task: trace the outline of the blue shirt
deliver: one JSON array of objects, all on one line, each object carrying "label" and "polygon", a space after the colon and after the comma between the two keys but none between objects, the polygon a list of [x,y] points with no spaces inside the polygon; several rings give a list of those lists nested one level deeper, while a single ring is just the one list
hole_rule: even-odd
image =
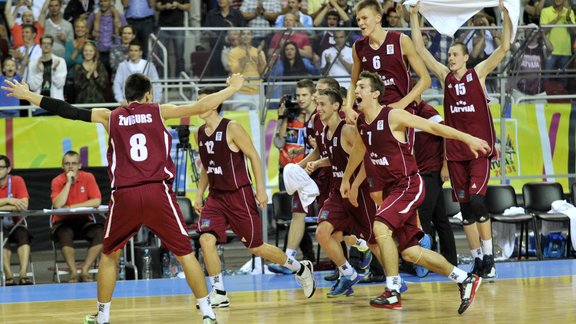
[{"label": "blue shirt", "polygon": [[[6,107],[9,106],[20,106],[20,102],[18,98],[14,97],[8,97],[7,95],[9,92],[0,88],[0,106]],[[2,110],[0,113],[0,117],[7,117],[11,116],[14,117],[19,116],[19,110]],[[0,78],[0,84],[5,85],[5,80],[7,79],[3,74]],[[13,79],[21,82],[20,75],[16,74]]]},{"label": "blue shirt", "polygon": [[140,19],[150,17],[154,15],[154,8],[150,7],[148,0],[129,0],[128,5],[125,9],[125,17],[128,19]]}]

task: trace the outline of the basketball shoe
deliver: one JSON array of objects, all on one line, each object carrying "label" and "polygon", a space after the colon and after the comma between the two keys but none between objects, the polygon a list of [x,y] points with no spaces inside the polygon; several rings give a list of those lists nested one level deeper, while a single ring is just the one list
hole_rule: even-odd
[{"label": "basketball shoe", "polygon": [[494,256],[492,255],[484,255],[483,258],[482,262],[483,278],[487,278],[489,279],[494,278],[498,275],[496,275],[496,270],[494,260]]},{"label": "basketball shoe", "polygon": [[460,284],[458,284],[460,292],[461,299],[461,303],[459,307],[458,312],[460,314],[464,313],[469,307],[472,303],[474,299],[476,293],[481,284],[482,278],[477,275],[470,273],[466,279]]},{"label": "basketball shoe", "polygon": [[285,267],[278,264],[273,263],[268,265],[268,270],[272,272],[277,274],[288,275],[294,274],[295,273],[291,270]]},{"label": "basketball shoe", "polygon": [[392,291],[386,288],[384,292],[379,296],[375,298],[370,300],[370,306],[377,308],[398,309],[402,309],[401,301],[401,297],[400,293],[396,291]]},{"label": "basketball shoe", "polygon": [[369,248],[363,251],[359,249],[357,250],[361,253],[361,257],[358,267],[363,270],[367,268],[370,264],[372,260],[373,256],[373,255],[370,249]]},{"label": "basketball shoe", "polygon": [[483,260],[480,258],[476,257],[474,260],[474,264],[472,269],[470,272],[480,277],[481,277],[484,275],[483,266]]},{"label": "basketball shoe", "polygon": [[203,318],[203,322],[201,323],[206,324],[216,324],[218,323],[216,319],[213,319],[208,316],[204,316]]},{"label": "basketball shoe", "polygon": [[351,279],[351,276],[342,275],[337,281],[330,291],[327,293],[327,297],[334,298],[343,295],[349,296],[353,293],[352,286],[358,282],[363,277],[358,273],[355,279]]},{"label": "basketball shoe", "polygon": [[[84,319],[84,324],[100,324],[97,321],[97,314],[93,314],[95,315],[86,315]],[[107,323],[102,323],[105,324],[109,324],[109,322],[105,322]]]},{"label": "basketball shoe", "polygon": [[295,277],[302,288],[303,288],[306,298],[310,298],[314,295],[316,288],[316,284],[313,273],[313,266],[312,262],[308,261],[309,260],[300,261],[302,266],[300,270],[296,273]]},{"label": "basketball shoe", "polygon": [[[427,268],[414,264],[414,269],[416,274],[419,278],[423,278],[427,276],[429,272]],[[431,240],[429,235],[424,233],[424,237],[420,240],[420,246],[425,249],[431,249]]]}]

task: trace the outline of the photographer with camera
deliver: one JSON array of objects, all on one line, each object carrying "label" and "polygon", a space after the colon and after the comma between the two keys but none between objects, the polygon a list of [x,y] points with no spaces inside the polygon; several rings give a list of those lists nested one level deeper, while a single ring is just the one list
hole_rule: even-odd
[{"label": "photographer with camera", "polygon": [[[284,96],[281,101],[278,111],[278,121],[276,133],[274,139],[274,144],[280,151],[279,180],[280,190],[285,190],[283,182],[283,170],[286,165],[290,163],[298,163],[310,152],[314,149],[308,139],[306,128],[307,123],[315,112],[316,107],[313,101],[314,83],[308,79],[304,79],[297,82],[296,87],[296,98],[295,102],[290,96]],[[304,259],[310,260],[314,260],[314,255],[312,243],[310,236],[305,231],[305,218],[307,214],[301,205],[296,193],[293,198],[292,220],[287,242],[286,253],[293,258],[296,254],[296,249],[299,245],[304,255]],[[274,264],[268,266],[271,271],[279,273],[290,274],[290,270],[279,265]],[[312,207],[308,210],[312,211]]]}]

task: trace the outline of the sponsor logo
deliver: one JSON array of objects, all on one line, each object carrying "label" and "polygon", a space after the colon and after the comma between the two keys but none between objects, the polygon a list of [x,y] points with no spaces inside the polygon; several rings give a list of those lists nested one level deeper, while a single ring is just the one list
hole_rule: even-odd
[{"label": "sponsor logo", "polygon": [[241,242],[247,242],[247,241],[243,236],[241,239]]},{"label": "sponsor logo", "polygon": [[220,131],[216,132],[215,139],[217,141],[221,141],[222,139],[222,133],[223,132]]},{"label": "sponsor logo", "polygon": [[470,82],[474,79],[473,78],[472,74],[468,74],[466,77],[466,81],[469,82]]},{"label": "sponsor logo", "polygon": [[387,54],[387,55],[391,55],[394,54],[394,44],[388,44],[386,48]]},{"label": "sponsor logo", "polygon": [[471,187],[473,189],[477,189],[477,187],[476,183],[473,183]]},{"label": "sponsor logo", "polygon": [[367,61],[366,57],[363,57],[362,60],[362,62],[367,62]]},{"label": "sponsor logo", "polygon": [[383,130],[384,128],[384,121],[382,120],[378,120],[377,123],[377,130]]},{"label": "sponsor logo", "polygon": [[137,124],[141,124],[152,123],[152,115],[150,114],[134,114],[136,115],[123,116],[119,116],[119,126],[129,126]]},{"label": "sponsor logo", "polygon": [[450,82],[450,84],[448,84],[448,88],[451,89],[453,88],[453,86]]}]

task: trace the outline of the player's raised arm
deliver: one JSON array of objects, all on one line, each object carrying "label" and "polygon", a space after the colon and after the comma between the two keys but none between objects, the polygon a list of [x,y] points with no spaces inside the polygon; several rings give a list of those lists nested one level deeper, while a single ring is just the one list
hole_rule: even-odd
[{"label": "player's raised arm", "polygon": [[448,68],[436,60],[432,54],[428,50],[425,46],[420,29],[419,22],[419,17],[418,13],[419,9],[419,3],[415,6],[410,8],[410,20],[412,39],[414,45],[417,52],[423,61],[426,66],[430,71],[432,73],[443,83],[446,75],[450,72]]},{"label": "player's raised arm", "polygon": [[355,93],[356,83],[358,80],[361,70],[361,63],[356,52],[355,43],[352,47],[353,64],[351,74],[351,80],[350,85],[348,90],[345,104],[343,110],[346,116],[346,122],[349,124],[355,124],[358,114],[352,109],[354,102],[355,98]]},{"label": "player's raised arm", "polygon": [[484,85],[484,80],[498,65],[503,60],[507,53],[510,49],[510,43],[511,39],[512,25],[511,20],[509,14],[507,10],[503,5],[503,1],[501,0],[500,3],[500,7],[504,14],[504,20],[501,45],[496,48],[488,58],[476,65],[475,69],[477,74],[483,85]]},{"label": "player's raised arm", "polygon": [[43,96],[39,94],[30,91],[28,86],[25,82],[21,83],[16,80],[11,81],[5,80],[6,84],[2,85],[2,89],[9,92],[8,96],[13,97],[30,102],[32,104],[38,106],[59,116],[67,119],[78,120],[89,122],[100,123],[107,127],[110,112],[107,108],[84,109],[76,107],[62,100]]},{"label": "player's raised arm", "polygon": [[188,117],[192,115],[196,115],[217,108],[222,103],[233,95],[243,86],[244,78],[241,74],[236,73],[227,78],[228,87],[218,92],[206,96],[194,103],[179,106],[171,104],[164,104],[160,106],[162,115],[164,119],[179,118]]}]

